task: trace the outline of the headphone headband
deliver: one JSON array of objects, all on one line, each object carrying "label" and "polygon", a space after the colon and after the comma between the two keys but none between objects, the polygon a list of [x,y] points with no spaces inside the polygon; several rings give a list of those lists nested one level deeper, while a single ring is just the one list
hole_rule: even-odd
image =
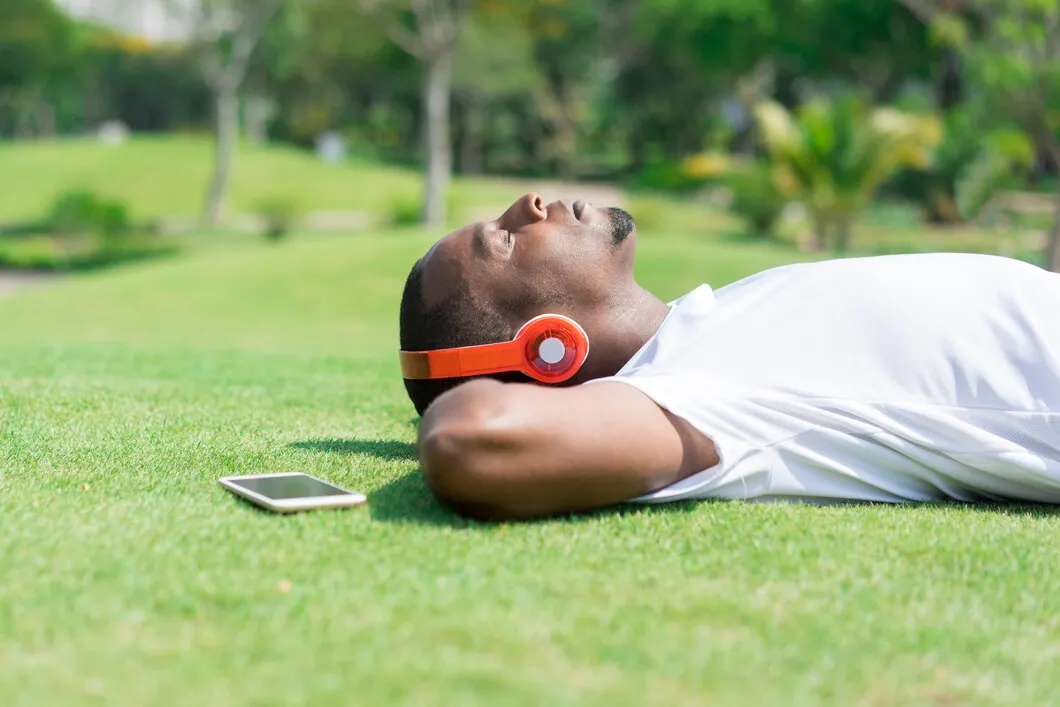
[{"label": "headphone headband", "polygon": [[562,315],[544,314],[530,320],[522,326],[511,341],[474,346],[414,352],[401,351],[399,355],[403,378],[411,380],[436,379],[485,375],[518,371],[542,383],[559,383],[568,380],[578,372],[588,355],[589,343],[585,331],[573,320]]}]

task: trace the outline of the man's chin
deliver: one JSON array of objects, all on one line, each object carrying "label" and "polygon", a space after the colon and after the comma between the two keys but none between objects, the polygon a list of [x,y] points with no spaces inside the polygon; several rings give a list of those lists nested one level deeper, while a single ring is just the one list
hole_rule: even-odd
[{"label": "man's chin", "polygon": [[610,207],[605,210],[609,214],[611,238],[612,244],[616,247],[628,239],[635,232],[635,222],[632,216],[624,210],[617,207]]}]

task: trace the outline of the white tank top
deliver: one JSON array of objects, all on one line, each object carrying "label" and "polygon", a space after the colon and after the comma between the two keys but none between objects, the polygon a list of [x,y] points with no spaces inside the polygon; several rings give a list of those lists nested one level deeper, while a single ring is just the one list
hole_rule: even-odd
[{"label": "white tank top", "polygon": [[1013,499],[1060,503],[1060,276],[1015,260],[983,255],[933,254],[850,259],[787,266],[760,273],[714,292],[705,284],[676,301],[658,333],[611,379],[637,387],[664,408],[685,419],[715,443],[721,463],[637,501],[656,502],[693,498],[770,499],[780,497],[885,501]]}]

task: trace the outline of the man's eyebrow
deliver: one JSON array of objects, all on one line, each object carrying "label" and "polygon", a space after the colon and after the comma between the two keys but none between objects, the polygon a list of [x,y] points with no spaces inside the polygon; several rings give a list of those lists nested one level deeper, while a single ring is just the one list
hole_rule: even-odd
[{"label": "man's eyebrow", "polygon": [[472,242],[473,244],[473,248],[477,254],[484,255],[487,251],[485,239],[485,224],[482,222],[478,222],[474,227]]}]

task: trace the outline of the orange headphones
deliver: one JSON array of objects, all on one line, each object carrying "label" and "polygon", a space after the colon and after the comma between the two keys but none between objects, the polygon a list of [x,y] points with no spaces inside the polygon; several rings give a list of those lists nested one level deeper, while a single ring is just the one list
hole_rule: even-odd
[{"label": "orange headphones", "polygon": [[418,352],[400,351],[400,360],[403,377],[410,380],[464,377],[518,371],[542,383],[561,383],[575,375],[587,359],[589,348],[588,338],[583,328],[570,318],[555,314],[545,314],[533,318],[522,326],[511,341],[492,344]]}]

